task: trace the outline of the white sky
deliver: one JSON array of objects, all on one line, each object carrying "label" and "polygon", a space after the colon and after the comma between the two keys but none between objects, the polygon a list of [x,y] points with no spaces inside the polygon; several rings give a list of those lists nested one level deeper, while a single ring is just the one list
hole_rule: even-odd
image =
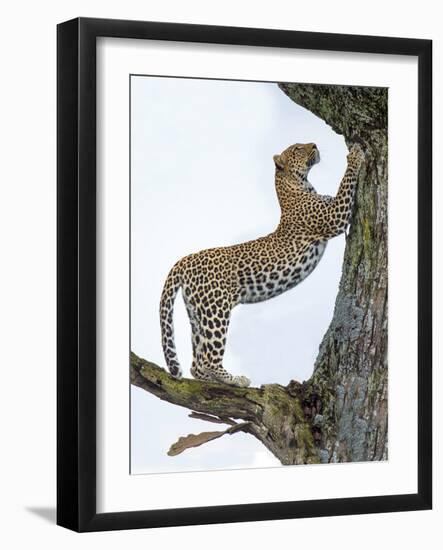
[{"label": "white sky", "polygon": [[[310,180],[319,193],[334,195],[345,169],[347,150],[343,138],[334,133],[323,121],[293,102],[273,83],[200,80],[137,76],[131,78],[131,348],[136,354],[165,367],[161,345],[158,306],[163,283],[170,268],[180,257],[205,248],[228,245],[259,237],[272,231],[279,222],[279,209],[274,187],[274,168],[272,156],[294,143],[316,142],[322,161],[311,170]],[[312,274],[295,289],[263,303],[237,306],[233,311],[227,341],[224,365],[230,373],[247,375],[255,386],[268,383],[287,384],[291,379],[304,380],[310,376],[322,337],[331,319],[340,276],[345,240],[343,235],[329,242],[322,260]],[[188,419],[189,410],[166,403],[138,388],[131,388],[131,472],[135,474],[154,472],[275,466],[280,464],[253,436],[240,433],[221,438],[175,457],[168,457],[166,451],[182,435],[220,429],[224,426]],[[185,376],[189,376],[192,357],[189,321],[179,292],[175,304],[175,328],[178,356]]]}]

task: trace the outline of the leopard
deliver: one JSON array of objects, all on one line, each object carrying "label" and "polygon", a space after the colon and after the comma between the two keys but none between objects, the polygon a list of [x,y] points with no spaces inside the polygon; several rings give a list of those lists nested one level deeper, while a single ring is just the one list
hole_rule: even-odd
[{"label": "leopard", "polygon": [[335,197],[319,194],[308,179],[309,170],[320,161],[320,153],[315,143],[297,143],[288,147],[281,153],[273,156],[275,168],[275,188],[280,210],[280,222],[272,233],[243,243],[206,249],[186,256],[175,263],[166,278],[160,300],[160,324],[163,352],[170,374],[178,379],[183,376],[177,355],[174,338],[173,311],[175,298],[180,288],[191,326],[193,356],[190,374],[196,379],[247,388],[251,382],[246,376],[230,374],[222,365],[231,313],[234,307],[241,304],[253,304],[271,299],[294,288],[310,275],[321,260],[329,240],[345,232],[351,220],[359,172],[365,158],[364,150],[359,143],[352,143],[348,152],[346,169]]}]

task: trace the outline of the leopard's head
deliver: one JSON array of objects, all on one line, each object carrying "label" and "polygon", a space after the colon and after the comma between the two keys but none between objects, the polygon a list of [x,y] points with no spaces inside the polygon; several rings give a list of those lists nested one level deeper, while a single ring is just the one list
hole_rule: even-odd
[{"label": "leopard's head", "polygon": [[290,146],[280,154],[273,157],[277,172],[281,172],[289,176],[305,179],[311,167],[320,161],[320,155],[315,143],[308,143],[306,144],[295,144]]}]

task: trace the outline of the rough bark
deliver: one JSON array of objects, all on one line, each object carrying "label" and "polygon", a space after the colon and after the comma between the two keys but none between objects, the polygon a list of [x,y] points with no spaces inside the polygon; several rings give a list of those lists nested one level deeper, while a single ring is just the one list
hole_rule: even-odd
[{"label": "rough bark", "polygon": [[272,383],[258,388],[237,388],[190,379],[175,380],[162,369],[131,354],[131,377],[132,383],[171,403],[232,422],[232,417],[248,423],[241,428],[257,438],[284,464],[383,460],[387,458],[387,389],[388,377],[387,354],[387,123],[387,89],[293,84],[279,84],[281,90],[295,102],[313,112],[344,137],[347,144],[358,141],[365,149],[365,163],[360,175],[354,211],[346,246],[341,279],[332,321],[322,341],[312,377],[302,384],[293,380],[286,387]]}]

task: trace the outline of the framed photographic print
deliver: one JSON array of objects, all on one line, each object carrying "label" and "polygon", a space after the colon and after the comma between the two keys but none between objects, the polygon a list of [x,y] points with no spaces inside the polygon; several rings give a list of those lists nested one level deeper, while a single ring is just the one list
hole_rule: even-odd
[{"label": "framed photographic print", "polygon": [[326,34],[291,31],[79,18],[58,25],[58,524],[79,531],[88,531],[429,509],[432,502],[431,304],[431,160],[431,40]]}]

